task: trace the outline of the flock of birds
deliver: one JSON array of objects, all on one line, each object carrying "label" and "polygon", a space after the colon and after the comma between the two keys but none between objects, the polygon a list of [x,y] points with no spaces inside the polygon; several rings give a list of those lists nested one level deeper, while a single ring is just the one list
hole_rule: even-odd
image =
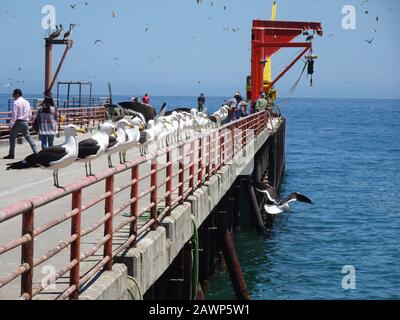
[{"label": "flock of birds", "polygon": [[126,162],[126,154],[129,149],[139,148],[141,156],[148,154],[150,144],[155,144],[157,149],[164,148],[172,144],[189,139],[200,133],[204,133],[221,126],[223,121],[228,117],[230,106],[224,105],[217,111],[210,115],[200,112],[195,109],[188,109],[188,111],[176,110],[166,114],[166,105],[164,104],[159,113],[154,119],[146,121],[141,116],[135,116],[128,121],[123,115],[111,121],[105,122],[99,126],[99,131],[91,137],[78,142],[77,135],[85,131],[74,124],[70,124],[65,127],[65,139],[64,143],[27,156],[24,160],[8,164],[6,170],[17,169],[40,168],[53,170],[54,186],[59,187],[58,170],[66,167],[75,162],[85,162],[86,177],[93,175],[91,165],[92,161],[104,155],[108,157],[108,166],[112,167],[112,155],[118,153],[121,164]]}]

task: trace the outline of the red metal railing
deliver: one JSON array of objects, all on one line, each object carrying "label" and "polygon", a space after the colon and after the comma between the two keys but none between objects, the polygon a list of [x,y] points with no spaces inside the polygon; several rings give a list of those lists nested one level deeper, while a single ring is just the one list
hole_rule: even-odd
[{"label": "red metal railing", "polygon": [[[81,287],[101,270],[111,270],[113,258],[124,250],[136,246],[137,241],[148,232],[155,229],[163,218],[171,213],[172,209],[183,202],[195,189],[209,179],[222,166],[235,160],[234,156],[239,154],[244,147],[254,141],[255,136],[268,127],[268,112],[260,112],[235,121],[194,138],[155,152],[106,170],[93,177],[87,177],[78,182],[70,184],[63,189],[55,189],[45,194],[21,201],[0,210],[0,227],[22,216],[22,236],[0,245],[0,257],[7,252],[21,248],[21,264],[0,277],[0,288],[4,287],[12,281],[20,277],[20,299],[32,299],[69,272],[69,283],[58,294],[57,299],[78,299]],[[69,260],[56,271],[54,277],[46,283],[34,281],[34,271],[37,266],[60,254],[69,247]],[[56,246],[46,242],[46,252],[40,255],[36,254],[35,242],[39,235],[43,235],[53,228],[69,221],[71,230],[70,235]],[[69,195],[72,209],[35,228],[35,221],[40,215],[39,210],[50,206],[60,200],[68,201]],[[82,220],[90,209],[104,202],[104,214],[96,222],[84,228]],[[82,240],[99,228],[103,228],[103,232],[89,250],[84,251]],[[84,192],[103,183],[105,191],[94,198],[85,199]],[[82,263],[88,261],[89,257],[98,257],[98,261],[88,269],[82,272]],[[114,239],[121,231],[125,231],[123,239]],[[122,182],[116,182],[120,177],[125,177]],[[102,248],[103,254],[96,254]],[[123,196],[117,203],[116,198]]]},{"label": "red metal railing", "polygon": [[[101,106],[94,106],[96,107],[74,108],[60,108],[57,110],[59,119],[58,123],[59,125],[59,130],[61,130],[63,125],[74,124],[83,127],[95,126],[105,121],[106,113],[105,107]],[[7,111],[3,112],[0,112],[0,137],[8,135],[9,131],[8,125],[11,119],[12,111]],[[33,115],[32,119],[30,123],[30,127],[32,130],[33,120],[36,116],[37,110],[33,110]]]}]

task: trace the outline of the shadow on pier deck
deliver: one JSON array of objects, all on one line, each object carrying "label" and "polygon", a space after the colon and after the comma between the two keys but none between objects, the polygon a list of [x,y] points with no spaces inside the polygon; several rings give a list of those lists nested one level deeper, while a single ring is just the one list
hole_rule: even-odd
[{"label": "shadow on pier deck", "polygon": [[201,298],[221,250],[231,276],[237,297],[241,299],[249,298],[243,277],[238,276],[240,266],[231,239],[240,221],[239,203],[244,195],[239,190],[251,179],[266,179],[278,189],[284,168],[285,119],[281,117],[271,118],[267,112],[257,113],[163,150],[157,150],[145,157],[137,157],[128,163],[105,170],[93,177],[86,178],[42,195],[18,202],[0,210],[0,228],[17,224],[23,234],[0,242],[0,299],[20,298],[25,299],[127,299],[131,298],[160,299],[180,299]]}]

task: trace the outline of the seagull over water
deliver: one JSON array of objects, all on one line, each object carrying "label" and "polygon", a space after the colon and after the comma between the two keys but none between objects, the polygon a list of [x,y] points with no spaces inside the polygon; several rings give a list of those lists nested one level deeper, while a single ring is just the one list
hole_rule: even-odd
[{"label": "seagull over water", "polygon": [[266,194],[267,198],[266,203],[264,206],[265,211],[269,214],[274,215],[281,213],[284,211],[289,211],[289,203],[295,201],[303,202],[306,203],[313,204],[312,200],[306,196],[300,193],[296,192],[290,193],[285,199],[281,200],[275,191],[273,187],[266,183],[260,182],[254,182],[253,185],[256,191],[261,193]]}]

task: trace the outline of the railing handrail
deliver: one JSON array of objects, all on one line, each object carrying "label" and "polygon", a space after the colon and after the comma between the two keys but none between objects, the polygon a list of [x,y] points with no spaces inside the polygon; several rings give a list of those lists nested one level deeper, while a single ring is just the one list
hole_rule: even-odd
[{"label": "railing handrail", "polygon": [[[22,219],[23,232],[21,237],[5,244],[0,244],[0,254],[21,247],[22,253],[21,265],[12,272],[0,278],[2,287],[17,277],[21,276],[21,299],[30,299],[46,288],[42,286],[32,288],[33,268],[56,255],[70,244],[71,259],[69,263],[57,272],[58,278],[70,271],[70,285],[58,298],[78,298],[79,288],[101,269],[110,270],[113,257],[124,249],[136,244],[138,236],[149,230],[154,230],[165,215],[170,214],[171,210],[181,203],[205,181],[226,163],[233,160],[236,153],[246,145],[265,128],[267,128],[268,113],[263,111],[231,122],[210,131],[205,135],[197,136],[162,149],[158,149],[153,153],[104,170],[93,177],[87,177],[68,185],[63,189],[54,189],[50,192],[17,202],[0,210],[0,224],[21,215]],[[34,239],[40,234],[67,220],[71,220],[72,232],[70,237],[62,241],[63,244],[51,249],[44,255],[34,258]],[[72,194],[72,210],[34,229],[34,211],[39,208]],[[83,212],[103,201],[105,202],[105,215],[93,225],[81,231],[80,217]],[[104,238],[98,242],[94,248],[80,255],[80,238],[99,228],[104,226]],[[80,278],[79,263],[103,247],[104,251],[103,259],[90,269],[86,275]],[[82,205],[82,191],[86,188],[105,180],[106,192]],[[114,251],[112,247],[113,234],[129,224],[130,226],[129,237]],[[114,187],[114,176],[131,169],[131,180],[122,186]],[[114,196],[131,187],[131,195],[129,201],[114,207],[113,202]],[[131,208],[129,219],[113,227],[113,217],[124,211],[127,207]],[[142,176],[138,176],[139,166],[151,160],[150,172]],[[144,213],[150,211],[150,219],[138,229],[137,221]],[[150,202],[142,208],[138,208],[138,201],[146,196],[150,196]],[[139,183],[149,177],[150,183],[143,192],[138,189]],[[157,174],[166,169],[165,181],[157,183]],[[172,168],[174,163],[170,156],[177,151],[178,170]],[[158,165],[156,160],[165,155],[168,161],[165,166]],[[157,209],[162,202],[166,204],[160,214]],[[157,196],[157,191],[165,188],[162,198]],[[186,145],[190,145],[190,152],[183,152]],[[189,165],[183,165],[184,159],[189,158]],[[173,184],[172,180],[178,176],[178,183]],[[177,197],[172,197],[173,192],[177,192]],[[197,162],[193,159],[197,153]],[[185,172],[189,172],[189,176],[185,177]],[[236,144],[238,138],[242,143]],[[203,144],[204,138],[208,141]]]}]

